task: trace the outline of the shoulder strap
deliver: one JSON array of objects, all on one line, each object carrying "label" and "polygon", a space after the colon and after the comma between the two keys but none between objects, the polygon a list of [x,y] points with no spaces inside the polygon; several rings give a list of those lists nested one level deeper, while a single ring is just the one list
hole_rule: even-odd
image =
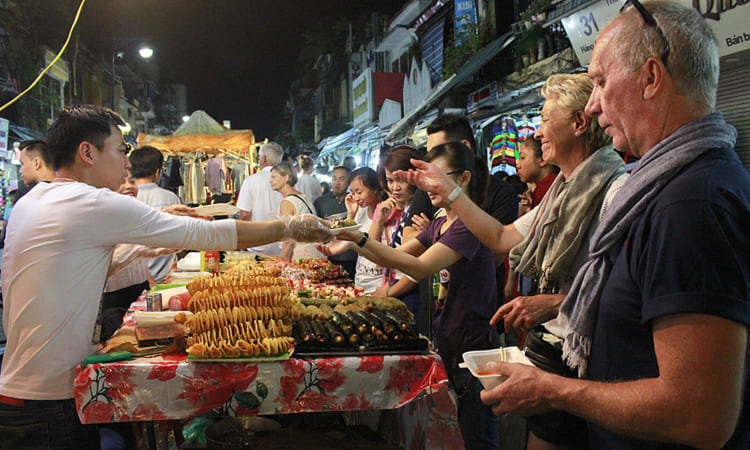
[{"label": "shoulder strap", "polygon": [[303,198],[296,194],[290,194],[290,196],[292,196],[300,200],[305,206],[308,210],[310,214],[315,214],[315,213],[310,206]]}]

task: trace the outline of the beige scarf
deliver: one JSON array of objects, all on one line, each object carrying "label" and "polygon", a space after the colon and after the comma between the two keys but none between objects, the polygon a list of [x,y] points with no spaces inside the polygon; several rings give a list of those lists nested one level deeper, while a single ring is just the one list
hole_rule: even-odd
[{"label": "beige scarf", "polygon": [[596,226],[601,206],[610,184],[625,171],[623,160],[610,145],[597,150],[578,166],[568,181],[564,180],[563,173],[559,174],[543,198],[529,232],[523,241],[514,247],[509,254],[510,267],[523,275],[538,281],[540,293],[558,293],[561,285],[572,281],[576,274],[578,267],[574,267],[574,262],[581,251],[588,251],[584,238],[591,226]]}]

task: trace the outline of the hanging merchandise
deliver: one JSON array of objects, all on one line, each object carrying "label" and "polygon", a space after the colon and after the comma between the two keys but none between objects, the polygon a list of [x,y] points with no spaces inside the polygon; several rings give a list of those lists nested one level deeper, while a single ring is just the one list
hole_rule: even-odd
[{"label": "hanging merchandise", "polygon": [[505,161],[506,165],[511,165],[515,170],[517,161],[520,159],[518,144],[518,135],[517,128],[513,119],[507,117],[506,121],[507,139],[507,143],[505,151]]},{"label": "hanging merchandise", "polygon": [[524,116],[516,120],[518,139],[518,143],[525,141],[529,136],[533,136],[536,130],[536,127],[526,114]]},{"label": "hanging merchandise", "polygon": [[492,123],[491,132],[491,150],[492,154],[490,170],[493,174],[500,171],[504,171],[510,175],[516,174],[516,165],[518,146],[518,134],[516,126],[513,120],[508,117],[504,117]]}]

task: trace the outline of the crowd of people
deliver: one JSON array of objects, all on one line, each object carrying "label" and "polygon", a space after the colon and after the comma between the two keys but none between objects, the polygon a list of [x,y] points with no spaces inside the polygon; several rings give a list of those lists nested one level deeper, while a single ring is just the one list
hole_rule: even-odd
[{"label": "crowd of people", "polygon": [[[368,294],[401,298],[415,316],[444,362],[457,402],[459,426],[467,449],[499,448],[499,416],[510,413],[528,418],[527,449],[750,448],[750,350],[747,344],[750,312],[750,177],[734,151],[736,132],[714,108],[718,81],[718,43],[704,19],[694,10],[668,0],[630,1],[597,40],[587,74],[559,74],[549,77],[540,91],[545,100],[538,130],[521,144],[518,166],[520,188],[490,172],[477,147],[469,120],[459,115],[441,114],[429,127],[426,149],[400,145],[384,153],[377,170],[344,162],[332,169],[330,185],[322,186],[313,175],[314,160],[305,154],[298,159],[299,174],[278,143],[264,143],[259,152],[260,171],[244,180],[237,200],[238,220],[204,221],[179,201],[155,191],[163,161],[155,148],[139,148],[127,159],[118,116],[105,108],[89,105],[65,107],[50,128],[47,139],[24,147],[23,176],[38,182],[15,206],[8,220],[2,278],[8,346],[0,373],[0,436],[8,447],[59,445],[97,448],[96,430],[78,423],[72,398],[74,368],[90,351],[103,289],[111,294],[105,304],[117,318],[128,298],[163,277],[159,267],[120,263],[182,248],[215,250],[245,248],[260,254],[290,258],[324,255],[344,267]],[[537,367],[496,361],[488,368],[508,379],[488,391],[460,365],[465,351],[497,348],[514,337]],[[325,220],[348,218],[358,225],[333,237]],[[438,273],[441,290],[426,306],[421,290]],[[641,159],[627,174],[621,153],[627,151]],[[117,277],[115,266],[129,267]],[[44,272],[46,283],[35,281]]]}]

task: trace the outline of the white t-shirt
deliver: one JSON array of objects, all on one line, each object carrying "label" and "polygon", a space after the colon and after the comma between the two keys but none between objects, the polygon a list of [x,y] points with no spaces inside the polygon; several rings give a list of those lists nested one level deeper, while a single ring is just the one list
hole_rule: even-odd
[{"label": "white t-shirt", "polygon": [[[283,198],[282,194],[273,190],[270,185],[271,171],[271,166],[264,168],[259,172],[246,178],[242,185],[237,201],[237,207],[241,209],[252,213],[251,221],[258,222],[273,220],[278,219],[279,207]],[[279,256],[281,253],[281,246],[278,242],[247,249],[252,252],[272,256]]]},{"label": "white t-shirt", "polygon": [[313,176],[309,174],[301,174],[295,186],[295,189],[303,193],[310,200],[311,204],[319,197],[321,196],[321,185],[319,181]]},{"label": "white t-shirt", "polygon": [[0,379],[0,395],[32,400],[72,399],[75,366],[94,351],[92,337],[107,273],[115,246],[119,243],[143,244],[156,247],[216,250],[231,250],[237,247],[236,225],[233,220],[208,221],[160,213],[131,197],[77,182],[41,183],[20,200],[13,209],[7,232],[4,258],[2,262],[4,310],[3,324],[7,341]]},{"label": "white t-shirt", "polygon": [[[166,207],[177,204],[182,204],[180,197],[168,190],[161,188],[154,183],[146,183],[148,184],[139,185],[137,199],[158,211],[160,211]],[[157,283],[161,283],[169,273],[173,265],[176,261],[176,255],[173,254],[169,255],[165,255],[153,258],[149,260],[148,265],[149,272]]]},{"label": "white t-shirt", "polygon": [[[377,264],[358,254],[356,265],[355,280],[355,285],[364,288],[364,294],[370,294],[377,288],[383,285],[383,268]],[[372,219],[370,219],[367,213],[368,208],[359,208],[354,220],[360,225],[359,231],[368,232],[372,223]]]}]

